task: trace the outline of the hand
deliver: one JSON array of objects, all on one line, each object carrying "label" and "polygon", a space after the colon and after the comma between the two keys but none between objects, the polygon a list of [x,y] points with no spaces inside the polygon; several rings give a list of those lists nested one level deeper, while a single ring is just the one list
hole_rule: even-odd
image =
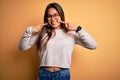
[{"label": "hand", "polygon": [[65,24],[69,31],[76,31],[77,27],[78,26],[73,23],[69,23],[67,22],[61,21],[61,23]]},{"label": "hand", "polygon": [[39,25],[35,25],[34,28],[34,33],[36,33],[40,31],[41,31],[42,27],[48,24],[46,22],[45,24]]}]

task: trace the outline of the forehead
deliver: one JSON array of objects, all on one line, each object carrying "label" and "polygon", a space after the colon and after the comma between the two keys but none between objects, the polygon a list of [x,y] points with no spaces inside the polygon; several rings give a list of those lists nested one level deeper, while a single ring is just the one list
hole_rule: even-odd
[{"label": "forehead", "polygon": [[53,14],[58,13],[56,9],[54,8],[49,8],[48,10],[48,14]]}]

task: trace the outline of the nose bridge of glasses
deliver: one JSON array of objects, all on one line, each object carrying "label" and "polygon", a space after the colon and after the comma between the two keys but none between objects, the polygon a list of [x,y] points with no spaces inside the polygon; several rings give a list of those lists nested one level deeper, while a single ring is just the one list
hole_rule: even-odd
[{"label": "nose bridge of glasses", "polygon": [[52,15],[48,15],[48,18],[55,18],[60,15],[58,14],[54,14]]}]

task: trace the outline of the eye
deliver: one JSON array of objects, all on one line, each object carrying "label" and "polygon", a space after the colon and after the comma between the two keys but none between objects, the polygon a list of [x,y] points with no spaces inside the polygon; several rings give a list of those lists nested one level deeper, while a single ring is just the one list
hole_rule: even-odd
[{"label": "eye", "polygon": [[56,17],[60,15],[59,14],[55,14],[52,16]]},{"label": "eye", "polygon": [[49,14],[48,13],[47,18],[53,18],[51,17],[57,18],[59,15],[60,14],[56,13],[52,15]]},{"label": "eye", "polygon": [[52,16],[51,15],[47,15],[47,18],[51,18]]}]

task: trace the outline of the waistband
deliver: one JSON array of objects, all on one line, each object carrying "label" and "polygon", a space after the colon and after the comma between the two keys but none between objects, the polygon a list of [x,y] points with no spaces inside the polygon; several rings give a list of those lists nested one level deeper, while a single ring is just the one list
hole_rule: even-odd
[{"label": "waistband", "polygon": [[49,70],[48,71],[45,67],[41,66],[40,69],[41,70],[45,70],[47,72],[52,72],[53,73],[62,71],[67,70],[69,70],[69,68],[60,68],[60,70],[54,71],[53,72]]}]

